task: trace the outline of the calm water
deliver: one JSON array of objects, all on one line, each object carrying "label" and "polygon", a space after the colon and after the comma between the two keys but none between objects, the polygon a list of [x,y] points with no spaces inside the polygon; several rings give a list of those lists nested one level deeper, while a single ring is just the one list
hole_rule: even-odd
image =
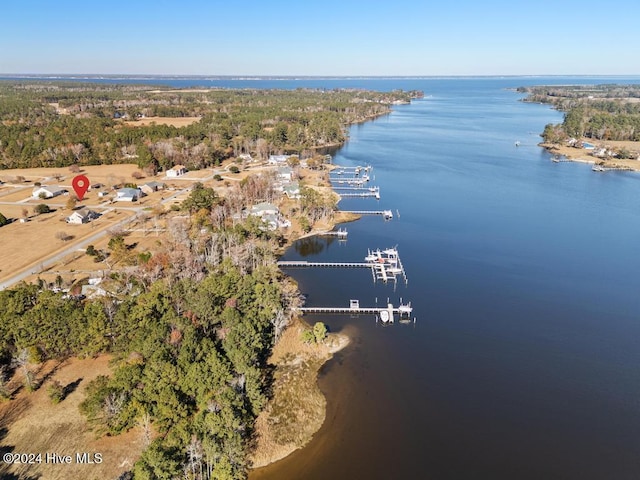
[{"label": "calm water", "polygon": [[289,250],[286,259],[361,261],[367,249],[397,245],[409,276],[409,286],[374,285],[368,271],[324,270],[293,271],[311,305],[347,305],[351,297],[366,305],[402,298],[413,302],[417,325],[382,327],[369,317],[310,317],[310,321],[324,320],[333,331],[345,331],[355,339],[352,345],[324,368],[319,382],[329,401],[328,420],[309,446],[281,462],[254,473],[252,479],[386,479],[390,478],[463,479],[635,479],[640,477],[640,273],[640,174],[611,172],[597,175],[587,165],[549,162],[549,155],[536,146],[545,123],[561,121],[561,114],[545,106],[520,103],[518,94],[504,89],[526,83],[549,83],[549,79],[447,79],[405,82],[400,88],[424,88],[428,98],[395,109],[392,115],[352,128],[350,142],[336,155],[336,163],[347,165],[371,163],[383,200],[344,200],[342,208],[399,209],[401,217],[390,222],[372,217],[348,224],[348,243],[310,239]]},{"label": "calm water", "polygon": [[336,163],[347,165],[371,163],[383,200],[344,200],[342,208],[399,209],[401,217],[390,222],[370,217],[347,225],[350,240],[345,244],[312,238],[288,251],[286,259],[362,261],[367,249],[397,245],[409,276],[409,286],[373,285],[369,272],[337,270],[294,271],[310,305],[346,305],[351,297],[366,305],[402,298],[413,302],[417,325],[381,327],[371,317],[310,317],[310,321],[324,320],[333,331],[345,331],[354,341],[323,369],[319,382],[329,401],[327,420],[310,445],[284,460],[252,474],[252,479],[617,479],[640,479],[640,174],[614,172],[595,174],[588,165],[549,162],[549,156],[536,146],[545,123],[561,121],[561,114],[543,106],[518,103],[519,95],[505,89],[527,84],[606,83],[638,83],[638,78],[527,78],[229,80],[225,79],[144,79],[137,82],[186,86],[218,86],[270,88],[340,87],[424,89],[428,98],[395,109],[392,115],[352,128],[350,142],[337,154]]}]

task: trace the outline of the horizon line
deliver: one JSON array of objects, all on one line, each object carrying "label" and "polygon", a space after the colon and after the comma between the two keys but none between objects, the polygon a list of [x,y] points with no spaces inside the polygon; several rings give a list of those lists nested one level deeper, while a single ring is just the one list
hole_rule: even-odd
[{"label": "horizon line", "polygon": [[249,74],[147,74],[135,73],[0,73],[0,77],[43,78],[125,78],[172,78],[195,79],[227,79],[250,80],[270,79],[274,80],[283,79],[289,80],[296,79],[418,79],[441,78],[487,78],[506,77],[511,78],[534,77],[640,77],[640,73],[618,74],[444,74],[422,75],[297,75],[293,74],[281,75],[275,74],[271,75]]}]

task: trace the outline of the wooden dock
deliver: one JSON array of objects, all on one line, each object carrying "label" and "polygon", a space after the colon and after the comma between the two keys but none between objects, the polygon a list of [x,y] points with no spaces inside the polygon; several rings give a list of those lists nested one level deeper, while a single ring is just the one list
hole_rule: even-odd
[{"label": "wooden dock", "polygon": [[358,197],[363,198],[371,197],[375,198],[379,200],[380,196],[379,192],[365,191],[367,192],[355,193],[339,193],[340,197],[347,198],[354,198]]},{"label": "wooden dock", "polygon": [[356,185],[361,186],[363,185],[369,180],[367,176],[363,178],[357,178],[343,179],[329,178],[330,182],[335,182],[339,184],[352,185]]},{"label": "wooden dock", "polygon": [[345,229],[338,229],[340,230],[335,230],[323,232],[318,234],[318,235],[323,236],[335,236],[339,238],[340,239],[345,239],[348,235],[348,231]]},{"label": "wooden dock", "polygon": [[393,212],[390,210],[375,211],[365,210],[343,210],[343,212],[361,215],[380,215],[389,220],[393,218]]},{"label": "wooden dock", "polygon": [[408,285],[408,279],[404,267],[401,262],[396,248],[381,250],[369,250],[368,254],[365,258],[365,262],[311,262],[303,260],[295,261],[278,261],[277,266],[282,268],[367,268],[371,270],[372,275],[374,282],[379,280],[385,283],[391,281],[396,282],[399,275]]},{"label": "wooden dock", "polygon": [[363,262],[319,262],[297,261],[278,261],[277,266],[285,268],[312,268],[316,267],[327,268],[370,268],[373,266],[369,263]]},{"label": "wooden dock", "polygon": [[409,319],[413,310],[410,302],[404,305],[402,302],[396,307],[391,303],[387,303],[386,307],[361,307],[358,300],[351,299],[349,307],[301,307],[296,310],[303,314],[317,314],[348,315],[371,314],[375,315],[384,323],[393,323],[397,315],[401,321]]},{"label": "wooden dock", "polygon": [[359,187],[353,187],[349,186],[345,187],[341,186],[336,186],[332,188],[335,190],[362,191],[377,192],[380,190],[378,186],[373,186],[367,187],[363,186]]}]

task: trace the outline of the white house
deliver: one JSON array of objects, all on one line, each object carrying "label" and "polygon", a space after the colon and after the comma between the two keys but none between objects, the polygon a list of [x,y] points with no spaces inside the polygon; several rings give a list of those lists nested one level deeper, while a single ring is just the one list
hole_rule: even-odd
[{"label": "white house", "polygon": [[78,210],[74,211],[70,216],[66,218],[66,222],[72,224],[82,224],[87,223],[99,217],[101,215],[94,211],[85,208]]},{"label": "white house", "polygon": [[263,202],[252,206],[249,215],[260,217],[266,224],[266,228],[269,230],[274,230],[279,227],[286,228],[291,226],[291,222],[285,219],[281,216],[278,208],[272,204],[267,202]]},{"label": "white house", "polygon": [[291,167],[285,166],[281,166],[277,168],[277,179],[287,181],[291,181],[293,178],[293,171]]},{"label": "white house", "polygon": [[286,164],[288,159],[289,159],[290,155],[270,155],[268,160],[268,164],[273,165],[279,165]]},{"label": "white house", "polygon": [[298,199],[301,197],[300,192],[299,183],[297,182],[293,182],[283,186],[283,193],[289,198],[294,199]]},{"label": "white house", "polygon": [[279,214],[279,209],[274,205],[270,203],[266,202],[262,202],[251,207],[250,215],[262,217],[266,215],[275,215]]},{"label": "white house", "polygon": [[132,202],[136,201],[144,195],[142,191],[138,188],[123,188],[118,190],[116,196],[115,201],[125,201]]},{"label": "white house", "polygon": [[56,196],[61,195],[67,192],[64,188],[57,186],[42,186],[38,187],[35,187],[32,192],[32,197],[37,199],[38,198],[52,198]]},{"label": "white house", "polygon": [[169,177],[174,178],[182,175],[186,173],[186,167],[183,165],[175,165],[174,167],[166,171],[166,176]]}]

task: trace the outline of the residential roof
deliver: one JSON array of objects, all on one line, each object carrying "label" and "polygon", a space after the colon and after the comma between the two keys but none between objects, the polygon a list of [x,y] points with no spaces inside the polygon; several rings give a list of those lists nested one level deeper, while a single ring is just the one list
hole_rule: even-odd
[{"label": "residential roof", "polygon": [[118,196],[131,196],[131,197],[140,195],[140,190],[136,188],[122,188],[117,191]]},{"label": "residential roof", "polygon": [[66,191],[66,189],[60,186],[48,186],[42,185],[39,187],[34,187],[34,192],[40,190],[44,190],[49,192],[52,194],[61,193]]},{"label": "residential roof", "polygon": [[279,212],[279,211],[278,207],[270,203],[266,202],[262,202],[251,207],[251,213],[254,214],[263,214],[266,212],[272,211]]}]

